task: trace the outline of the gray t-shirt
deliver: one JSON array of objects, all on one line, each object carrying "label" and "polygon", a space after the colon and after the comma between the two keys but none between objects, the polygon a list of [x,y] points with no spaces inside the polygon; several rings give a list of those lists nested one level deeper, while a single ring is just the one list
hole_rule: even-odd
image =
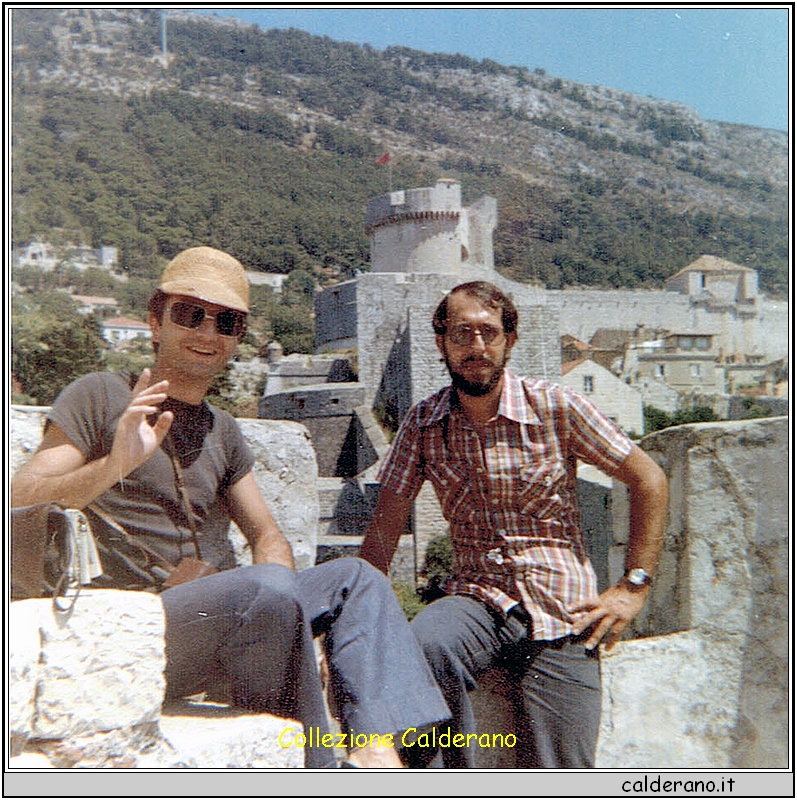
[{"label": "gray t-shirt", "polygon": [[[236,566],[233,549],[228,538],[230,519],[227,490],[252,469],[254,458],[233,416],[203,401],[197,406],[168,398],[160,408],[174,412],[171,436],[183,470],[183,477],[194,512],[203,559],[224,570]],[[139,536],[145,543],[176,565],[182,557],[195,555],[191,534],[176,483],[174,465],[163,447],[138,468],[97,498],[96,504],[132,534]],[[131,400],[132,394],[128,377],[114,373],[92,373],[75,381],[64,389],[53,404],[48,420],[58,425],[89,462],[110,453],[118,420]]]}]

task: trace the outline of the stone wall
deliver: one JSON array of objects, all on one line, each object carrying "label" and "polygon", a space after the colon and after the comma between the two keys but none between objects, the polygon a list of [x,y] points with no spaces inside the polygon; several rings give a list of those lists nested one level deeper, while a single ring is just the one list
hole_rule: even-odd
[{"label": "stone wall", "polygon": [[357,474],[357,455],[354,446],[358,434],[353,428],[356,417],[355,410],[362,404],[364,393],[362,385],[355,382],[345,383],[323,383],[311,386],[300,386],[275,394],[266,395],[260,398],[258,406],[259,417],[277,420],[292,420],[302,423],[308,430],[317,459],[319,474],[324,477],[339,476],[346,477]]},{"label": "stone wall", "polygon": [[[487,270],[475,277],[494,282],[514,295],[515,301],[529,305],[549,305],[554,309],[558,320],[557,335],[570,334],[587,342],[599,328],[634,330],[638,324],[671,330],[703,330],[717,334],[716,343],[727,352],[759,352],[765,356],[765,361],[771,361],[788,355],[788,302],[759,297],[754,307],[738,311],[733,307],[714,309],[693,303],[687,295],[659,290],[609,290],[587,289],[545,290],[508,281],[493,271]],[[358,315],[370,313],[371,305],[364,306],[360,287],[365,279],[375,278],[375,272],[359,276],[357,280],[322,292],[317,303],[318,326],[324,333],[317,346],[332,342],[335,347],[351,347],[354,335],[352,323]],[[337,314],[332,297],[326,296],[334,291],[346,296],[345,314]],[[451,288],[463,280],[475,279],[471,274],[461,278],[441,275],[447,288]],[[413,295],[423,304],[423,290],[413,291]],[[388,316],[392,317],[399,308],[391,302]],[[367,297],[371,298],[371,288],[366,280]],[[405,275],[411,286],[411,275]]]},{"label": "stone wall", "polygon": [[[646,609],[632,628],[637,640],[624,642],[603,657],[604,705],[598,760],[600,766],[676,768],[785,768],[789,761],[789,563],[789,426],[786,417],[751,421],[696,424],[666,429],[643,439],[643,446],[666,471],[670,484],[670,500],[663,557]],[[627,534],[620,513],[610,558],[610,579],[615,580],[621,572]],[[615,509],[628,504],[615,493]]]},{"label": "stone wall", "polygon": [[788,303],[759,297],[755,306],[711,308],[705,305],[693,303],[689,296],[674,292],[658,290],[624,290],[569,289],[544,291],[545,302],[558,308],[562,334],[570,334],[587,342],[599,328],[634,330],[639,323],[651,328],[661,328],[671,330],[700,330],[717,334],[716,342],[726,353],[741,352],[760,352],[770,361],[785,356],[788,352]]}]

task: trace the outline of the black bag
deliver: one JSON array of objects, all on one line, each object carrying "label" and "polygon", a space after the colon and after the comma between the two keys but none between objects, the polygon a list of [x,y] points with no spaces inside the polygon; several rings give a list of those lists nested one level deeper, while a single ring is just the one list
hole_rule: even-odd
[{"label": "black bag", "polygon": [[99,588],[129,589],[158,591],[175,566],[154,550],[146,545],[95,504],[91,504],[86,508],[103,568],[103,574],[93,582]]},{"label": "black bag", "polygon": [[216,567],[198,558],[184,557],[177,567],[133,535],[95,504],[91,504],[85,510],[90,519],[95,540],[103,566],[103,575],[93,583],[98,587],[158,591],[218,572]]},{"label": "black bag", "polygon": [[50,596],[63,587],[70,558],[68,534],[68,520],[62,507],[54,503],[41,503],[30,506],[11,509],[11,539],[10,543],[11,567],[11,600]]}]

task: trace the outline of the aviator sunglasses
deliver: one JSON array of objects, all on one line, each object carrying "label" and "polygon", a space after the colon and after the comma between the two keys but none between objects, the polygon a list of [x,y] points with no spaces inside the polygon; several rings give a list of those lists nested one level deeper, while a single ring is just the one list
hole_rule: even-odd
[{"label": "aviator sunglasses", "polygon": [[246,330],[246,315],[242,312],[234,310],[224,310],[214,315],[209,313],[203,306],[183,301],[178,301],[173,303],[170,310],[170,320],[177,326],[188,329],[196,329],[200,327],[206,317],[214,320],[217,333],[222,336],[241,338]]},{"label": "aviator sunglasses", "polygon": [[457,346],[468,346],[473,344],[477,335],[480,335],[485,345],[490,345],[505,333],[503,330],[490,326],[480,326],[476,329],[468,325],[458,325],[451,328],[447,331],[447,336],[452,343]]}]

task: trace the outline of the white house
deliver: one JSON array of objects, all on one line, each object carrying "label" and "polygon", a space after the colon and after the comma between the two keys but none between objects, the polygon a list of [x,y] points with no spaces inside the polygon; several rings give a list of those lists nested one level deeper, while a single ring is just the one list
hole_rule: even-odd
[{"label": "white house", "polygon": [[15,252],[15,260],[14,262],[16,266],[33,266],[37,267],[43,271],[49,271],[53,270],[58,262],[58,259],[53,246],[49,244],[35,240]]},{"label": "white house", "polygon": [[289,275],[256,271],[252,270],[246,270],[246,276],[250,284],[254,286],[266,285],[270,287],[274,293],[281,293],[283,284]]},{"label": "white house", "polygon": [[590,399],[599,410],[626,432],[642,435],[644,431],[643,402],[641,393],[635,388],[627,384],[604,367],[587,357],[562,364],[560,383],[576,391]]},{"label": "white house", "polygon": [[122,317],[117,317],[103,322],[102,327],[102,334],[104,339],[112,344],[116,344],[125,341],[129,341],[138,337],[142,337],[147,339],[151,338],[151,331],[149,327],[146,323],[140,321]]},{"label": "white house", "polygon": [[97,313],[101,316],[108,316],[112,314],[118,314],[119,310],[118,305],[118,301],[112,297],[77,295],[71,295],[74,300],[78,303],[78,313],[86,315],[93,313]]}]

